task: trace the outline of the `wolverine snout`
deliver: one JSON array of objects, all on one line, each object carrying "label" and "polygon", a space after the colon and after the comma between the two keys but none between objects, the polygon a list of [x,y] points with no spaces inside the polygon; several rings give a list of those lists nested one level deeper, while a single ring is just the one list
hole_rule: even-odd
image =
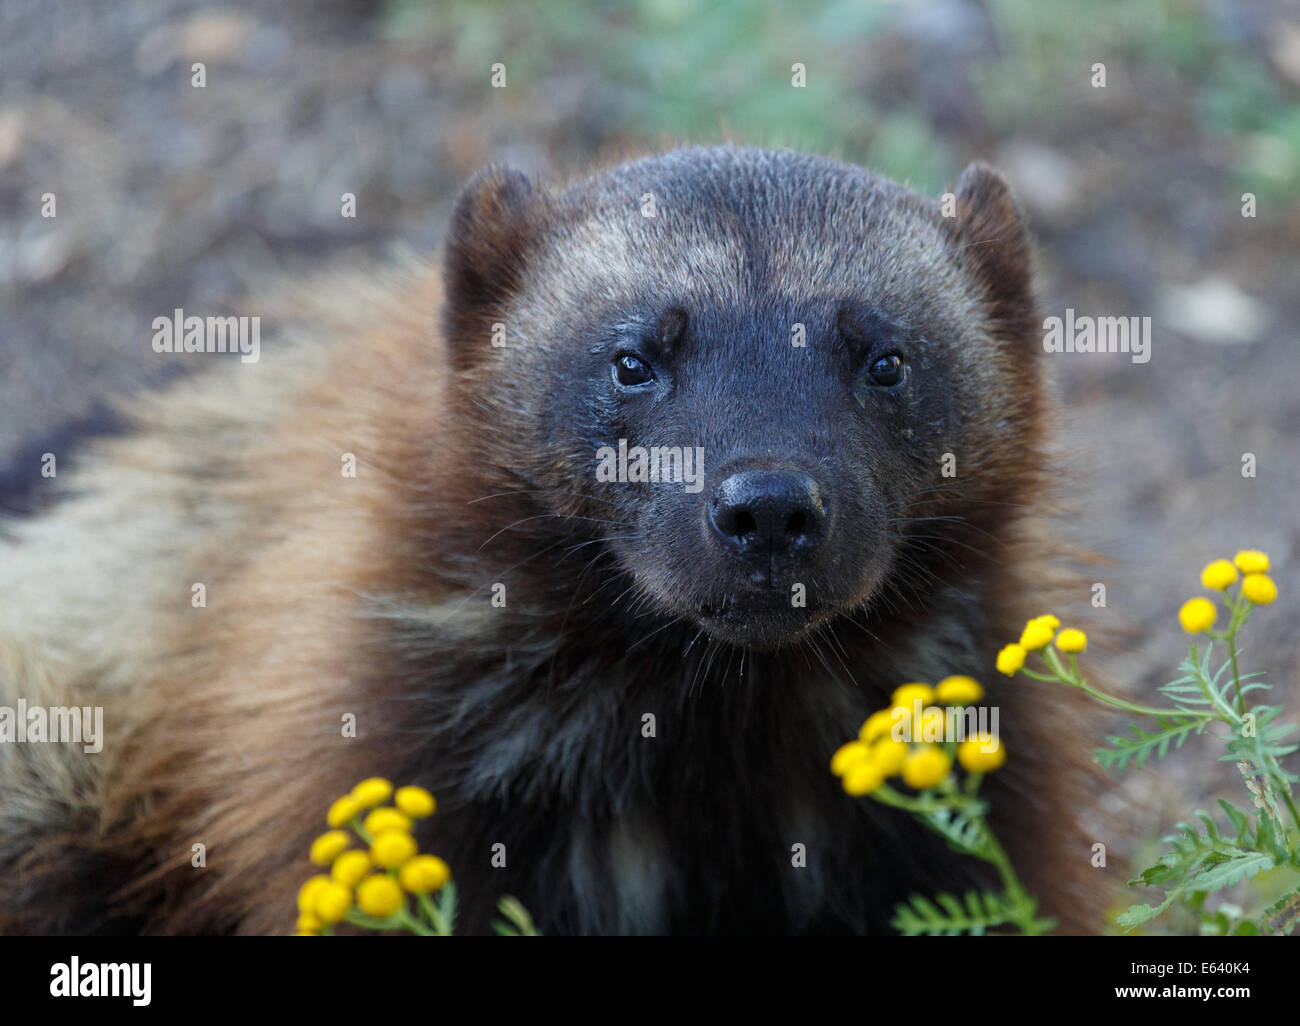
[{"label": "wolverine snout", "polygon": [[821,490],[816,480],[804,473],[786,470],[747,470],[725,477],[716,488],[706,511],[715,543],[731,558],[747,564],[759,579],[766,581],[780,569],[793,569],[807,564],[823,541],[826,531],[827,512]]}]

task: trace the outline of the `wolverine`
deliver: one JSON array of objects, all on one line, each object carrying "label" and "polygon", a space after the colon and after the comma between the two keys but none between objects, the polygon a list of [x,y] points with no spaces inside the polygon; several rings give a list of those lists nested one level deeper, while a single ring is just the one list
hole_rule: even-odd
[{"label": "wolverine", "polygon": [[[1045,601],[1049,403],[1027,225],[1003,177],[974,163],[941,203],[847,163],[788,151],[725,146],[682,148],[553,185],[495,166],[470,180],[454,208],[440,261],[315,282],[268,301],[257,363],[191,355],[204,369],[122,408],[125,429],[61,458],[39,513],[5,521],[0,549],[0,705],[103,707],[102,751],[71,744],[0,744],[0,929],[2,933],[292,933],[297,889],[314,870],[305,856],[332,800],[371,775],[430,788],[440,803],[418,840],[450,864],[462,900],[458,932],[487,932],[500,896],[516,895],[544,933],[881,934],[906,897],[997,883],[905,814],[843,791],[828,760],[900,683],[972,674],[998,708],[1008,763],[985,781],[997,828],[1022,878],[1063,933],[1088,931],[1097,911],[1081,817],[1089,806],[1088,777],[1070,751],[1079,716],[1058,694],[994,676],[994,654]],[[598,474],[601,452],[698,453],[699,488],[674,475]]]}]

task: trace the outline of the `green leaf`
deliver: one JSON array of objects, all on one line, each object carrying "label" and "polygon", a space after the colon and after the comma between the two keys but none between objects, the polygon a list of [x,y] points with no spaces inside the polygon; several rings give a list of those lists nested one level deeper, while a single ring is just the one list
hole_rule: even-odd
[{"label": "green leaf", "polygon": [[952,809],[944,809],[926,814],[923,818],[924,822],[947,840],[950,847],[963,854],[983,856],[987,839],[984,829],[978,818],[987,808],[981,803],[972,806],[968,815]]},{"label": "green leaf", "polygon": [[457,909],[457,892],[454,880],[446,883],[433,901],[433,920],[432,924],[441,935],[452,935],[454,931]]},{"label": "green leaf", "polygon": [[1196,816],[1206,826],[1204,835],[1191,824],[1179,821],[1176,832],[1163,839],[1170,847],[1155,864],[1143,870],[1129,885],[1161,886],[1166,892],[1164,901],[1160,906],[1135,905],[1116,921],[1129,929],[1164,911],[1176,899],[1181,898],[1197,909],[1203,908],[1205,895],[1272,867],[1285,857],[1253,850],[1256,838],[1250,835],[1250,822],[1244,813],[1227,803],[1220,801],[1238,832],[1238,845],[1224,840],[1211,816],[1198,810]]},{"label": "green leaf", "polygon": [[1187,879],[1179,889],[1180,891],[1193,890],[1213,891],[1229,886],[1265,870],[1273,868],[1275,861],[1272,855],[1261,853],[1249,853],[1243,856],[1218,860],[1209,868]]},{"label": "green leaf", "polygon": [[1250,830],[1250,820],[1247,814],[1225,799],[1219,797],[1218,802],[1227,815],[1233,827],[1237,831],[1236,844],[1241,845],[1248,841]]},{"label": "green leaf", "polygon": [[540,936],[530,915],[522,903],[512,896],[506,895],[501,898],[498,904],[498,909],[507,919],[508,923],[493,922],[493,927],[499,934],[507,936]]},{"label": "green leaf", "polygon": [[983,935],[988,929],[1015,923],[1024,910],[996,894],[967,892],[964,903],[952,894],[944,893],[936,895],[934,901],[920,895],[912,895],[907,903],[896,906],[892,924],[903,935],[953,936],[962,934]]},{"label": "green leaf", "polygon": [[1289,855],[1282,832],[1277,828],[1275,817],[1266,809],[1261,809],[1259,813],[1255,837],[1255,847],[1271,853],[1279,861],[1285,861]]},{"label": "green leaf", "polygon": [[1134,724],[1129,725],[1131,737],[1111,735],[1106,739],[1112,748],[1095,748],[1095,759],[1106,769],[1124,770],[1131,760],[1136,767],[1141,767],[1154,752],[1158,758],[1164,758],[1172,741],[1176,749],[1181,747],[1191,732],[1201,733],[1209,721],[1201,718],[1180,721],[1167,717],[1157,718],[1160,729],[1150,734]]},{"label": "green leaf", "polygon": [[1130,930],[1151,920],[1166,910],[1172,903],[1174,899],[1172,895],[1167,897],[1159,906],[1153,906],[1146,904],[1133,905],[1125,912],[1117,916],[1116,923],[1125,929]]}]

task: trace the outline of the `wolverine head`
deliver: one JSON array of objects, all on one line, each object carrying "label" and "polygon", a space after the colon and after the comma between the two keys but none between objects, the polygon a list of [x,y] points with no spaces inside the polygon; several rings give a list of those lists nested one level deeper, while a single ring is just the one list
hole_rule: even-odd
[{"label": "wolverine head", "polygon": [[494,444],[485,450],[524,482],[555,531],[599,552],[623,579],[639,610],[695,623],[719,640],[755,648],[776,648],[838,618],[868,618],[879,604],[907,601],[941,578],[944,566],[991,555],[1016,501],[1011,483],[1024,481],[1038,443],[1037,326],[1027,234],[1007,186],[994,171],[973,164],[943,201],[924,198],[856,166],[791,152],[724,147],[683,149],[623,165],[565,187],[540,187],[513,170],[487,169],[472,181],[457,204],[447,246],[445,317],[455,375],[491,404],[476,404]]}]

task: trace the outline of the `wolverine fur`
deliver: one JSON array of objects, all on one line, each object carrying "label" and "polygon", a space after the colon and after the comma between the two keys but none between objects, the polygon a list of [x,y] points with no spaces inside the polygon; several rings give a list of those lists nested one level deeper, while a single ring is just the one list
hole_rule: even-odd
[{"label": "wolverine fur", "polygon": [[[1064,695],[992,674],[993,655],[1041,605],[1050,550],[1037,512],[1047,484],[1048,407],[1027,233],[1003,180],[973,165],[955,189],[957,214],[860,168],[792,153],[720,147],[687,149],[620,166],[563,188],[491,168],[469,184],[453,215],[443,262],[316,283],[265,308],[261,364],[215,366],[125,407],[129,431],[60,460],[56,500],[38,516],[6,522],[0,547],[0,704],[103,705],[106,738],[98,756],[67,744],[0,745],[0,932],[290,933],[297,887],[314,871],[304,856],[331,800],[372,774],[430,787],[440,807],[418,838],[453,867],[467,931],[486,931],[499,895],[517,895],[547,933],[886,932],[893,905],[913,892],[960,891],[990,879],[904,815],[842,792],[827,760],[899,683],[972,673],[999,707],[1009,763],[986,781],[998,829],[1024,880],[1066,932],[1090,931],[1098,913],[1080,814],[1090,803],[1088,774],[1069,752],[1082,720]],[[631,330],[665,306],[686,311],[703,426],[717,448],[837,445],[841,424],[818,406],[773,415],[781,396],[831,395],[823,373],[788,352],[788,323],[806,316],[819,341],[849,299],[871,335],[877,310],[918,346],[916,401],[853,429],[902,475],[860,468],[874,498],[857,512],[889,545],[850,554],[867,569],[856,586],[828,562],[824,590],[858,589],[786,645],[736,644],[690,620],[675,594],[709,589],[680,530],[691,509],[670,509],[671,540],[599,523],[615,505],[592,490],[593,452],[615,436],[583,437],[580,425],[622,423],[583,371],[602,330]],[[939,477],[943,452],[957,454],[957,478]],[[206,608],[190,605],[193,584],[205,584]],[[346,453],[357,456],[356,478],[339,473]],[[494,844],[505,845],[507,867],[490,865]],[[656,737],[641,737],[644,714],[656,716]],[[490,604],[495,583],[505,584],[506,608]],[[206,867],[191,865],[194,844],[206,846]],[[642,215],[643,194],[656,196],[656,217]],[[356,716],[357,737],[341,736],[346,714]]]}]

